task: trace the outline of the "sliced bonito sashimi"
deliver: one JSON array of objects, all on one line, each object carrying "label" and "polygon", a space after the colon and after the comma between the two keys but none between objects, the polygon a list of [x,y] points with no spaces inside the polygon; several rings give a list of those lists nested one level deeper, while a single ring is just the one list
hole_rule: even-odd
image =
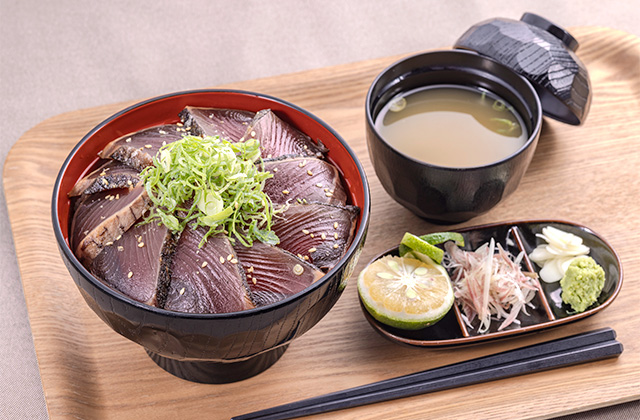
[{"label": "sliced bonito sashimi", "polygon": [[153,158],[161,147],[166,144],[176,141],[182,138],[185,133],[183,128],[175,124],[168,124],[151,127],[141,130],[134,133],[128,134],[110,142],[98,155],[104,159],[113,159],[121,162],[140,171],[146,167],[153,164]]},{"label": "sliced bonito sashimi", "polygon": [[194,229],[187,227],[181,234],[172,258],[170,284],[164,309],[181,312],[198,313],[229,313],[256,307],[251,298],[244,274],[228,237],[221,235],[209,237],[200,248],[199,246],[208,229],[201,227]]},{"label": "sliced bonito sashimi", "polygon": [[246,247],[240,244],[234,246],[239,260],[246,275],[248,285],[253,299],[259,307],[276,302],[301,291],[322,277],[324,273],[312,265],[292,254],[282,249],[256,241],[251,247]]},{"label": "sliced bonito sashimi", "polygon": [[104,191],[93,194],[81,196],[76,203],[76,207],[71,224],[71,247],[75,250],[75,254],[81,261],[89,262],[95,258],[105,246],[111,245],[139,219],[150,207],[151,203],[146,192],[142,186],[138,186],[131,189],[126,188]]},{"label": "sliced bonito sashimi", "polygon": [[359,208],[354,206],[338,206],[315,203],[311,204],[293,205],[289,206],[273,226],[273,230],[280,240],[279,247],[288,251],[311,263],[322,270],[327,270],[334,266],[342,257],[351,243],[354,234]]},{"label": "sliced bonito sashimi", "polygon": [[201,136],[219,136],[224,139],[231,142],[238,142],[244,135],[250,122],[254,119],[255,113],[249,111],[230,109],[207,108],[187,106],[181,111],[180,116],[185,131],[192,135]]},{"label": "sliced bonito sashimi", "polygon": [[120,188],[128,188],[135,187],[138,183],[140,179],[138,170],[115,160],[107,160],[100,167],[78,181],[73,188],[68,194],[69,197],[78,196],[82,194],[92,194],[103,191]]},{"label": "sliced bonito sashimi", "polygon": [[263,169],[271,173],[273,177],[266,180],[263,190],[271,199],[275,203],[300,203],[305,202],[310,203],[315,202],[327,204],[344,205],[347,200],[347,196],[339,172],[335,166],[328,162],[312,157],[297,157],[265,161],[263,165]]},{"label": "sliced bonito sashimi", "polygon": [[282,120],[270,110],[268,109],[259,111],[249,125],[241,141],[248,140],[254,138],[260,141],[263,160],[282,156],[310,156],[322,158],[328,150],[325,146],[320,143],[316,143],[308,136],[289,124]]},{"label": "sliced bonito sashimi", "polygon": [[165,226],[154,223],[148,223],[134,225],[111,244],[105,247],[92,261],[90,266],[91,272],[108,285],[129,297],[140,302],[155,306],[163,299],[168,285],[166,276],[170,255],[175,247],[173,236]]}]

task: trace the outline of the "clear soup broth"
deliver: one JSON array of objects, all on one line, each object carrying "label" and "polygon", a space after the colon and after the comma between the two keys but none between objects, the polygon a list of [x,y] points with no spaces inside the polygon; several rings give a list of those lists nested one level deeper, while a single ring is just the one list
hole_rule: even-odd
[{"label": "clear soup broth", "polygon": [[397,150],[415,159],[436,165],[448,167],[471,167],[484,165],[499,161],[518,151],[529,138],[522,119],[512,106],[488,91],[457,86],[433,86],[403,93],[393,98],[383,108],[376,119],[375,124],[377,130],[388,143]]}]

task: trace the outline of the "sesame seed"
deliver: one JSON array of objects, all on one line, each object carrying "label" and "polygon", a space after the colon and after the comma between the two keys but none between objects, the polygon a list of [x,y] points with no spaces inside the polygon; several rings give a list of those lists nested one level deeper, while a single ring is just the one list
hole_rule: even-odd
[{"label": "sesame seed", "polygon": [[185,291],[185,289],[186,288],[182,287],[179,292],[180,295],[183,295]]},{"label": "sesame seed", "polygon": [[316,236],[312,233],[311,232],[309,236],[312,238],[313,238]]},{"label": "sesame seed", "polygon": [[310,248],[308,251],[309,253],[313,253],[317,251],[318,250],[314,247]]},{"label": "sesame seed", "polygon": [[327,197],[331,197],[334,195],[330,192],[326,192],[325,194]]},{"label": "sesame seed", "polygon": [[163,130],[160,130],[158,131],[159,133],[165,135],[163,134],[167,134],[167,132]]},{"label": "sesame seed", "polygon": [[152,148],[152,145],[150,144],[146,144],[144,147],[148,149]]},{"label": "sesame seed", "polygon": [[255,267],[252,266],[248,267],[246,271],[249,273],[253,273],[254,272],[254,268]]},{"label": "sesame seed", "polygon": [[100,174],[100,176],[106,176],[106,172],[104,169]]},{"label": "sesame seed", "polygon": [[339,248],[339,247],[338,243],[334,243],[333,248],[335,249]]},{"label": "sesame seed", "polygon": [[337,240],[339,237],[338,233],[334,233],[334,238]]},{"label": "sesame seed", "polygon": [[304,160],[297,165],[301,168],[305,166],[306,166],[306,160]]},{"label": "sesame seed", "polygon": [[178,122],[175,124],[179,127],[183,127],[183,123],[179,122]]},{"label": "sesame seed", "polygon": [[305,255],[303,258],[303,260],[308,261],[309,260],[309,256]]},{"label": "sesame seed", "polygon": [[130,137],[126,139],[125,142],[130,143],[132,141],[131,137]]},{"label": "sesame seed", "polygon": [[282,193],[283,195],[287,195],[291,192],[288,190],[283,190]]},{"label": "sesame seed", "polygon": [[254,276],[254,278],[252,278],[252,282],[254,285],[257,284],[257,280]]},{"label": "sesame seed", "polygon": [[108,186],[109,184],[108,179],[107,181],[104,177],[101,181],[105,186]]},{"label": "sesame seed", "polygon": [[307,173],[309,176],[313,176],[313,172],[310,170],[308,170]]},{"label": "sesame seed", "polygon": [[233,255],[231,254],[230,253],[227,257],[228,262],[229,261],[233,259]]},{"label": "sesame seed", "polygon": [[334,229],[337,229],[339,225],[338,226],[338,222],[334,222],[334,226],[333,224]]},{"label": "sesame seed", "polygon": [[127,276],[128,278],[132,278],[133,274],[133,272],[131,271],[129,271]]},{"label": "sesame seed", "polygon": [[306,235],[310,233],[309,230],[305,229],[302,229],[302,233]]},{"label": "sesame seed", "polygon": [[273,168],[273,172],[278,172],[278,168]]},{"label": "sesame seed", "polygon": [[202,268],[204,268],[208,265],[207,261],[204,261],[201,265]]},{"label": "sesame seed", "polygon": [[219,258],[220,263],[223,264],[224,264],[225,260],[221,255]]},{"label": "sesame seed", "polygon": [[321,235],[321,239],[324,239],[322,240],[326,239],[326,234],[323,232]]},{"label": "sesame seed", "polygon": [[250,133],[252,137],[255,137],[256,136],[256,132],[255,131],[251,131],[251,133]]},{"label": "sesame seed", "polygon": [[124,247],[123,246],[119,246],[118,245],[117,250],[121,252],[124,251]]},{"label": "sesame seed", "polygon": [[105,242],[105,246],[110,246],[114,244],[112,243],[114,242],[110,241],[106,243]]},{"label": "sesame seed", "polygon": [[323,184],[322,183],[318,183],[315,185],[319,188],[322,188],[323,186]]},{"label": "sesame seed", "polygon": [[141,242],[142,240],[142,236],[138,236],[137,238],[137,242]]},{"label": "sesame seed", "polygon": [[233,264],[238,264],[238,260],[235,258],[233,258],[229,261]]},{"label": "sesame seed", "polygon": [[145,246],[144,242],[141,242],[136,245],[140,248],[144,247]]}]

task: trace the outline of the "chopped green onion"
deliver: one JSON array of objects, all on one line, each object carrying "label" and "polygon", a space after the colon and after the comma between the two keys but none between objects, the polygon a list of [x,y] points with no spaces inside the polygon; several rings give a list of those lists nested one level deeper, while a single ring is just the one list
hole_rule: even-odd
[{"label": "chopped green onion", "polygon": [[254,240],[274,245],[280,241],[271,229],[274,214],[284,210],[276,210],[268,196],[263,191],[264,181],[273,175],[267,171],[261,171],[256,163],[261,161],[259,140],[251,139],[244,142],[232,143],[217,137],[184,136],[181,140],[164,145],[154,158],[154,164],[144,169],[141,177],[153,206],[144,222],[158,221],[173,231],[181,231],[188,225],[195,229],[199,226],[207,227],[208,231],[200,245],[210,236],[221,233],[227,234],[232,241],[239,240],[244,246],[251,246]]}]

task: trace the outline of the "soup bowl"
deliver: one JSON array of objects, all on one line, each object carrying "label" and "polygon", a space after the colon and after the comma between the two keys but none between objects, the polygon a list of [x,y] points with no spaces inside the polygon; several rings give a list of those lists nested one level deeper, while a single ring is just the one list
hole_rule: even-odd
[{"label": "soup bowl", "polygon": [[[460,50],[421,53],[396,62],[386,69],[375,79],[368,92],[366,100],[366,134],[369,154],[377,176],[388,194],[401,204],[419,216],[436,222],[447,223],[462,222],[488,211],[516,189],[531,160],[539,138],[542,120],[542,110],[539,98],[531,83],[496,61],[473,52]],[[465,167],[440,166],[416,159],[398,150],[381,134],[376,126],[376,120],[385,105],[400,94],[421,88],[438,86],[456,86],[488,91],[509,103],[521,117],[528,137],[522,146],[514,153],[498,161],[479,166]]]},{"label": "soup bowl", "polygon": [[[587,116],[591,101],[591,89],[587,69],[575,54],[579,44],[567,31],[538,15],[526,13],[518,20],[496,18],[478,23],[465,32],[454,44],[455,49],[420,53],[398,61],[382,71],[374,80],[367,94],[365,105],[367,142],[371,160],[380,182],[391,197],[421,217],[439,223],[455,223],[462,222],[489,211],[516,189],[529,165],[537,145],[544,115],[568,124],[580,125]],[[528,137],[518,150],[488,163],[475,166],[446,167],[419,160],[400,151],[376,128],[376,122],[385,106],[399,96],[417,90],[444,86],[483,91],[508,103],[521,118]],[[447,138],[443,135],[442,146],[447,147]],[[429,130],[425,128],[423,136],[430,136]],[[473,149],[462,153],[472,154]]]},{"label": "soup bowl", "polygon": [[[91,130],[72,150],[61,168],[55,183],[52,201],[53,227],[62,258],[87,305],[114,331],[142,346],[153,360],[166,371],[187,380],[205,383],[223,383],[241,380],[260,373],[277,361],[292,341],[312,328],[337,302],[357,262],[364,243],[369,221],[370,201],[368,183],[362,166],[348,144],[327,124],[298,106],[277,98],[257,93],[233,90],[199,90],[169,94],[141,102],[111,116]],[[69,244],[69,226],[72,213],[71,202],[67,195],[78,179],[91,170],[99,160],[97,154],[110,141],[123,135],[155,125],[178,122],[178,112],[187,106],[240,109],[256,112],[268,108],[283,120],[295,126],[313,139],[320,139],[329,150],[325,157],[338,168],[346,189],[349,203],[360,208],[352,242],[341,259],[321,278],[303,290],[278,302],[239,312],[212,314],[198,314],[169,311],[138,302],[107,286],[87,270],[72,251]]]}]

